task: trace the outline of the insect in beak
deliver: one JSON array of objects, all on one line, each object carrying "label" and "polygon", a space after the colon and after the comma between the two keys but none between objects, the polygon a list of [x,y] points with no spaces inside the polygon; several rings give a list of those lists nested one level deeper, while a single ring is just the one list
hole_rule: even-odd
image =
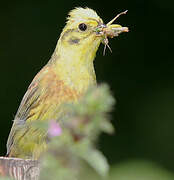
[{"label": "insect in beak", "polygon": [[105,55],[106,47],[108,47],[108,48],[112,53],[112,51],[108,43],[109,43],[108,37],[111,38],[118,36],[120,33],[125,32],[129,32],[128,27],[122,27],[121,25],[117,24],[111,24],[121,15],[126,14],[128,10],[125,11],[120,13],[105,25],[106,24],[101,24],[100,22],[96,29],[96,34],[97,36],[101,36],[103,37],[102,42],[104,44],[104,48],[103,55]]}]

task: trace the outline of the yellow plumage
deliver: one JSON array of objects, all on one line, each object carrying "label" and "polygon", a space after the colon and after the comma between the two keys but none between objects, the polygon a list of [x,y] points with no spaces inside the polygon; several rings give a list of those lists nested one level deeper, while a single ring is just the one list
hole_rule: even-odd
[{"label": "yellow plumage", "polygon": [[29,87],[23,98],[16,115],[7,143],[7,155],[12,157],[29,158],[38,159],[40,155],[46,148],[46,142],[47,132],[42,131],[42,130],[32,126],[30,122],[37,120],[50,121],[48,120],[58,119],[67,113],[65,109],[62,105],[65,103],[69,103],[78,102],[78,100],[85,92],[89,86],[96,85],[96,80],[93,62],[97,50],[101,42],[106,43],[107,37],[113,37],[118,35],[119,33],[128,31],[127,29],[118,25],[104,25],[102,19],[92,9],[86,8],[76,8],[69,13],[67,23],[61,34],[54,52],[50,60],[35,77]]}]

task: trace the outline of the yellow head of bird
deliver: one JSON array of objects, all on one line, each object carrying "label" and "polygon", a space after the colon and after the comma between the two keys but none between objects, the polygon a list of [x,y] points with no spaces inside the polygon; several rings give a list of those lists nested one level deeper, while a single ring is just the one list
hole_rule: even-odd
[{"label": "yellow head of bird", "polygon": [[124,32],[128,32],[128,28],[117,24],[112,24],[121,14],[125,14],[127,11],[121,13],[108,23],[104,24],[102,19],[99,17],[95,11],[89,8],[76,8],[71,11],[70,10],[69,16],[68,16],[66,25],[61,34],[60,40],[61,42],[61,46],[64,46],[64,48],[68,48],[68,52],[70,52],[70,49],[73,49],[73,52],[78,51],[79,53],[83,51],[83,54],[88,55],[95,56],[95,54],[97,50],[100,43],[101,42],[105,44],[105,48],[107,47],[111,50],[108,44],[108,37],[112,38],[119,35],[120,33]]}]

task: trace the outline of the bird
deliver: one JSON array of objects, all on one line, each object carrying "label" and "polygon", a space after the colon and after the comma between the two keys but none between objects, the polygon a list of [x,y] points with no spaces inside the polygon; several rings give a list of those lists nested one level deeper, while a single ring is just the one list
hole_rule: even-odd
[{"label": "bird", "polygon": [[119,14],[107,24],[104,24],[102,20],[93,9],[78,7],[70,11],[68,15],[66,24],[61,33],[54,51],[49,61],[36,75],[32,81],[23,97],[16,114],[13,123],[7,142],[7,156],[26,159],[39,159],[42,153],[46,151],[48,145],[47,138],[47,131],[44,131],[38,127],[32,126],[32,122],[40,121],[47,122],[54,119],[59,119],[68,113],[62,104],[66,103],[78,103],[79,100],[84,94],[90,86],[96,86],[96,76],[93,63],[99,46],[102,42],[105,46],[104,53],[107,46],[111,50],[108,44],[108,38],[113,38],[123,32],[128,32],[128,28],[117,24],[112,24],[121,14],[125,14],[127,10]]}]

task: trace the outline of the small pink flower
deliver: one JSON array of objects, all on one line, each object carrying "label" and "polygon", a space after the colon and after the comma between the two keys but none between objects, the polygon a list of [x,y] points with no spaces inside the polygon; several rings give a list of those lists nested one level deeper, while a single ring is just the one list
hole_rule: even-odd
[{"label": "small pink flower", "polygon": [[62,130],[58,122],[54,121],[53,119],[51,122],[50,120],[48,131],[48,135],[51,137],[60,136],[62,132]]}]

